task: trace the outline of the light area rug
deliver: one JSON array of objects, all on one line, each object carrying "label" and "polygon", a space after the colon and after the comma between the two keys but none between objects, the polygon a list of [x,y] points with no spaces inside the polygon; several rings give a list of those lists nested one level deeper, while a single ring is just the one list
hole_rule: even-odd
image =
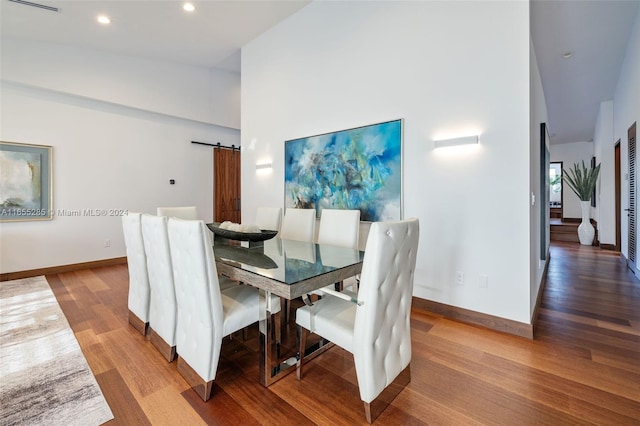
[{"label": "light area rug", "polygon": [[0,282],[0,425],[98,425],[112,419],[113,415],[69,325],[45,277],[39,277]]}]

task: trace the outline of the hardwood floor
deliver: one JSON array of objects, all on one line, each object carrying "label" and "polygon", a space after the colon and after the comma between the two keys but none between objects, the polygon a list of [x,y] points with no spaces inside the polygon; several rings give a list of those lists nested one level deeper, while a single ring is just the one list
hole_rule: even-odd
[{"label": "hardwood floor", "polygon": [[[376,424],[515,425],[558,425],[571,424],[640,425],[640,284],[616,253],[570,243],[553,243],[551,259],[534,341],[455,322],[415,308],[412,313],[413,360],[411,365],[412,381],[379,418]],[[258,384],[257,330],[251,330],[244,342],[240,337],[225,341],[212,399],[204,404],[177,372],[175,362],[169,364],[153,346],[127,323],[127,265],[115,265],[47,276],[115,416],[110,424],[127,425],[212,424],[223,425],[296,424],[365,424],[362,404],[359,398],[352,356],[336,346],[307,364],[304,379],[298,382],[293,373],[267,389]]]}]

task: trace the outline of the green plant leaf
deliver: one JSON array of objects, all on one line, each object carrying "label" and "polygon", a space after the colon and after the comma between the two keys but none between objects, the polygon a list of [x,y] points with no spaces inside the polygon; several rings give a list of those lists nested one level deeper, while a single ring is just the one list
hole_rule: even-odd
[{"label": "green plant leaf", "polygon": [[588,201],[590,200],[597,183],[600,169],[600,163],[595,168],[587,169],[583,160],[581,169],[577,163],[574,163],[573,168],[570,168],[563,173],[562,177],[569,187],[578,197],[582,201]]}]

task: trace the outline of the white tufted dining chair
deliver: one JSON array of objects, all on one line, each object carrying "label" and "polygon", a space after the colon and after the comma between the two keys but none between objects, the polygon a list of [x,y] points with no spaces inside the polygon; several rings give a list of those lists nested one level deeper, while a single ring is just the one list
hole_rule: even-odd
[{"label": "white tufted dining chair", "polygon": [[188,220],[198,220],[198,214],[196,206],[187,206],[183,207],[157,207],[157,215],[162,216],[173,217]]},{"label": "white tufted dining chair", "polygon": [[246,285],[238,285],[221,292],[219,283],[224,277],[218,277],[213,250],[207,234],[208,230],[202,221],[186,220],[170,218],[168,222],[168,231],[178,309],[177,336],[178,370],[205,402],[210,398],[219,360],[221,347],[223,338],[259,320],[260,308],[259,294],[257,289]]},{"label": "white tufted dining chair", "polygon": [[[323,209],[321,213],[318,237],[318,243],[356,249],[358,248],[359,239],[360,217],[360,210]],[[352,286],[357,287],[357,282],[354,277]],[[321,294],[322,290],[318,290],[315,294]]]},{"label": "white tufted dining chair", "polygon": [[[177,218],[187,220],[199,220],[198,214],[196,206],[187,206],[183,207],[157,207],[157,215]],[[222,282],[220,283],[223,288],[227,288],[236,284],[230,281],[228,282]],[[211,230],[208,234],[212,245],[214,242],[214,236]]]},{"label": "white tufted dining chair", "polygon": [[300,338],[300,358],[297,365],[298,380],[302,377],[307,330],[325,338],[353,354],[360,396],[364,404],[367,421],[371,423],[410,380],[411,343],[410,326],[410,314],[419,230],[418,220],[414,218],[402,221],[372,223],[368,237],[357,300],[343,293],[334,292],[318,301],[312,306],[297,308],[296,317]]},{"label": "white tufted dining chair", "polygon": [[145,251],[141,226],[141,213],[131,212],[127,215],[122,216],[122,222],[127,258],[129,277],[128,306],[129,313],[128,318],[131,325],[143,335],[147,334],[149,320],[150,290]]},{"label": "white tufted dining chair", "polygon": [[318,243],[358,249],[359,237],[360,215],[360,210],[322,209],[320,220],[318,238]]},{"label": "white tufted dining chair", "polygon": [[313,242],[315,237],[316,212],[315,209],[304,209],[288,208],[286,211],[282,221],[280,232],[280,238],[285,239],[301,241]]},{"label": "white tufted dining chair", "polygon": [[256,211],[255,225],[264,230],[272,230],[279,231],[281,223],[281,213],[282,209],[274,207],[258,207]]},{"label": "white tufted dining chair", "polygon": [[142,214],[141,221],[150,287],[149,332],[149,339],[159,352],[170,362],[174,360],[176,355],[176,335],[177,307],[169,242],[167,228],[168,217]]},{"label": "white tufted dining chair", "polygon": [[[308,242],[314,242],[315,236],[316,214],[315,209],[307,209],[287,208],[283,217],[279,237],[284,240],[288,240]],[[289,321],[291,308],[289,300],[283,298],[282,302],[284,305],[284,322],[286,325]]]}]

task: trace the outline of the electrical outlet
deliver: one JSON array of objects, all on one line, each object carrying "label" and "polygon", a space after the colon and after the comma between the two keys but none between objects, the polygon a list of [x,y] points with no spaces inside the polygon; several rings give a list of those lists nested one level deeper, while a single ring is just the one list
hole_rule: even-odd
[{"label": "electrical outlet", "polygon": [[464,283],[464,273],[461,271],[456,271],[456,277],[455,275],[456,284],[459,285],[463,285]]},{"label": "electrical outlet", "polygon": [[482,288],[488,288],[488,275],[481,274],[479,277],[479,287]]},{"label": "electrical outlet", "polygon": [[104,242],[104,247],[106,248],[111,247],[111,240],[109,239],[105,239]]}]

